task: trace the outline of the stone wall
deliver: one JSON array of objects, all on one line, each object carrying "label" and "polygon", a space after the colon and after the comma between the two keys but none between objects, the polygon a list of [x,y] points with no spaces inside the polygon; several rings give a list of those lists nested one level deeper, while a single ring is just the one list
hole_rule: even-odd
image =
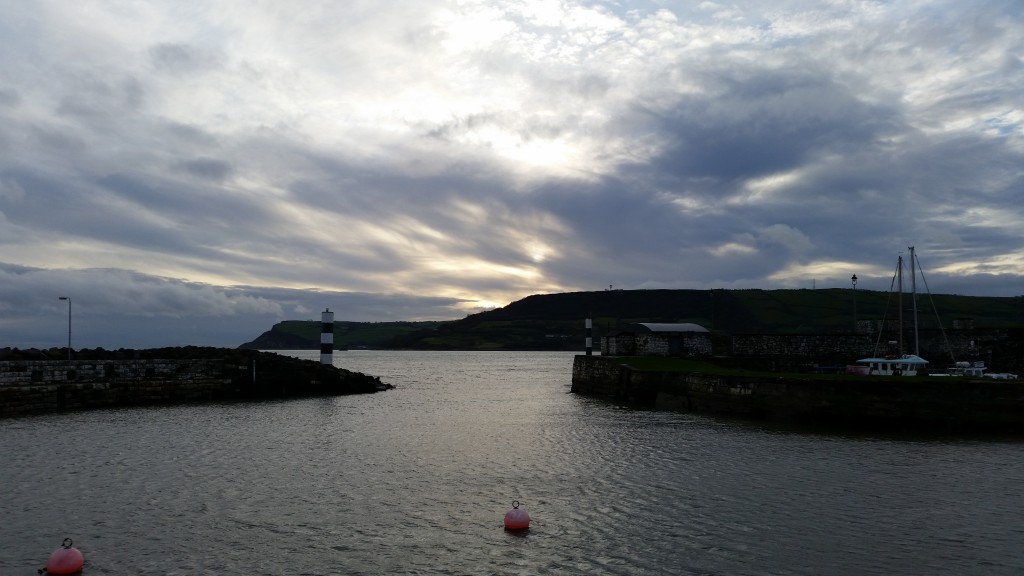
[{"label": "stone wall", "polygon": [[82,382],[101,382],[113,380],[170,379],[183,381],[200,379],[221,378],[225,372],[223,359],[200,359],[192,360],[170,359],[134,360],[76,360],[72,361],[54,360],[0,361],[0,387],[9,386]]},{"label": "stone wall", "polygon": [[635,343],[632,333],[627,334],[618,334],[605,336],[600,339],[600,346],[601,354],[605,356],[630,356],[635,355]]},{"label": "stone wall", "polygon": [[819,358],[841,355],[851,360],[871,355],[875,345],[875,340],[869,336],[854,334],[816,334],[800,335],[778,334],[737,334],[732,337],[731,354],[735,356]]},{"label": "stone wall", "polygon": [[0,361],[0,416],[91,408],[93,407],[182,402],[229,397],[235,380],[229,375],[222,360],[196,360],[123,360],[95,361]]},{"label": "stone wall", "polygon": [[614,358],[576,356],[573,369],[572,392],[587,395],[603,396],[663,409],[736,415],[749,417],[857,425],[931,426],[1010,429],[1024,432],[1024,381],[957,378],[908,377],[897,379],[872,377],[824,379],[775,378],[734,375],[724,376],[685,372],[646,372],[619,365]]},{"label": "stone wall", "polygon": [[620,397],[628,397],[630,384],[628,367],[620,364],[612,358],[601,356],[576,356],[574,360],[572,378],[574,393],[578,382],[585,388],[585,393],[599,396]]},{"label": "stone wall", "polygon": [[618,356],[627,356],[631,355],[646,356],[698,357],[712,355],[712,344],[709,334],[703,333],[676,333],[656,332],[651,333],[639,332],[635,333],[622,333],[601,338],[601,355]]},{"label": "stone wall", "polygon": [[386,387],[376,378],[313,362],[264,353],[231,353],[227,358],[120,359],[59,361],[55,360],[18,360],[0,361],[0,417],[35,413],[119,406],[177,403],[201,401],[345,394],[373,392]]},{"label": "stone wall", "polygon": [[[735,359],[770,359],[773,369],[794,370],[807,362],[845,365],[865,357],[895,353],[895,349],[890,350],[887,336],[879,342],[878,334],[808,334],[804,335],[770,334],[739,334],[732,336],[730,354]],[[920,330],[920,355],[929,361],[931,369],[939,371],[954,361],[985,361],[991,370],[999,372],[1019,372],[1024,370],[1024,353],[1022,353],[1021,334],[1012,334],[1005,330]],[[905,335],[904,352],[913,353],[912,335]],[[769,369],[766,362],[761,362],[762,369]]]},{"label": "stone wall", "polygon": [[[801,371],[809,364],[845,366],[860,358],[895,353],[888,344],[890,338],[896,338],[896,334],[886,334],[880,340],[878,334],[837,333],[833,334],[738,334],[722,337],[718,344],[717,354],[730,356],[736,364],[759,370]],[[1018,330],[983,329],[942,330],[928,329],[920,331],[920,355],[929,361],[932,369],[939,371],[954,361],[985,361],[992,372],[1024,372],[1024,333]],[[680,334],[622,332],[601,337],[600,344],[601,356],[662,356],[693,357],[710,356],[714,353],[710,334],[686,334],[679,340]],[[905,334],[904,352],[913,353],[912,334]]]}]

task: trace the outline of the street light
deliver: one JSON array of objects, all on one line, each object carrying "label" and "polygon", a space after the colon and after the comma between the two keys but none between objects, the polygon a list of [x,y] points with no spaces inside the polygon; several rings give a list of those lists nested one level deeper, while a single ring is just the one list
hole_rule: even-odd
[{"label": "street light", "polygon": [[857,306],[856,293],[857,277],[855,273],[851,278],[853,289],[853,311],[854,327],[855,333],[857,330]]},{"label": "street light", "polygon": [[69,364],[71,361],[71,298],[61,296],[58,300],[66,300],[68,303],[68,342],[67,346],[68,350],[68,358]]}]

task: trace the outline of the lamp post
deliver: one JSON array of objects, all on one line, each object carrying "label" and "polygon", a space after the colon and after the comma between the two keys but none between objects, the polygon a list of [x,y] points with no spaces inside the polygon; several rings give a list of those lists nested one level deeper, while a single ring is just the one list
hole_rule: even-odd
[{"label": "lamp post", "polygon": [[853,309],[854,329],[855,333],[857,330],[857,302],[856,295],[857,277],[855,273],[851,278],[853,289]]},{"label": "lamp post", "polygon": [[67,346],[68,360],[69,364],[71,361],[71,298],[62,296],[58,300],[66,300],[68,303],[68,342]]}]

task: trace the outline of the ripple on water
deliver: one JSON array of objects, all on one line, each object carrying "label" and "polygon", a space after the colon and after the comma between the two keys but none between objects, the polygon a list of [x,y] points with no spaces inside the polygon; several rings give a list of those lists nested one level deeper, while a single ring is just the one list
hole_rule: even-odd
[{"label": "ripple on water", "polygon": [[[638,411],[566,393],[572,360],[569,354],[412,353],[359,352],[335,355],[343,367],[378,375],[399,388],[382,394],[294,401],[101,411],[0,421],[0,544],[0,574],[29,574],[67,534],[85,554],[90,574],[181,574],[214,573],[295,574],[536,574],[540,573],[659,574],[1015,574],[1024,571],[1017,549],[1024,529],[1018,519],[1024,475],[1019,443],[940,439],[855,437],[785,430],[692,415]],[[503,531],[501,519],[513,500],[520,500],[534,520],[523,535]]]}]

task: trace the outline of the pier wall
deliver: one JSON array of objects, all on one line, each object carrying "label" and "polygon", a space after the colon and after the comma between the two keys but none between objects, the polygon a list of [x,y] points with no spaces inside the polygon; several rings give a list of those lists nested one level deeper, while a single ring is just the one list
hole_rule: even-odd
[{"label": "pier wall", "polygon": [[[790,357],[827,357],[840,356],[846,358],[870,356],[877,353],[876,347],[879,339],[877,335],[852,334],[736,334],[731,337],[731,354],[735,356]],[[949,330],[942,332],[935,330],[921,330],[920,348],[931,356],[953,355],[960,358],[980,353],[998,343],[1005,342],[1010,339],[1006,330]],[[903,345],[909,350],[913,345],[907,340]],[[882,340],[883,352],[886,341]]]},{"label": "pier wall", "polygon": [[7,416],[119,406],[183,403],[201,401],[332,395],[375,392],[383,386],[377,378],[297,359],[264,353],[222,358],[119,359],[99,360],[22,360],[0,361],[0,417]]},{"label": "pier wall", "polygon": [[[888,346],[888,339],[879,339],[878,334],[850,334],[735,334],[730,337],[727,354],[740,364],[744,364],[752,369],[769,370],[799,371],[808,363],[843,365],[850,363],[855,359],[898,352]],[[974,330],[920,330],[920,355],[931,361],[931,368],[940,371],[955,360],[984,361],[993,372],[1019,372],[1024,370],[1024,356],[1020,334],[998,329]],[[904,352],[914,352],[911,342],[904,342]]]},{"label": "pier wall", "polygon": [[686,372],[663,372],[641,371],[619,364],[615,358],[576,356],[573,368],[572,392],[587,395],[603,396],[659,409],[726,414],[757,418],[854,424],[879,423],[913,426],[927,425],[1008,428],[1024,431],[1024,382],[981,379],[953,378],[906,377],[898,380],[878,378],[830,379],[742,376],[723,376]]},{"label": "pier wall", "polygon": [[876,342],[871,337],[858,334],[818,334],[796,335],[756,334],[736,334],[731,337],[731,355],[736,356],[770,357],[781,358],[813,358],[841,356],[852,358],[871,356]]}]

